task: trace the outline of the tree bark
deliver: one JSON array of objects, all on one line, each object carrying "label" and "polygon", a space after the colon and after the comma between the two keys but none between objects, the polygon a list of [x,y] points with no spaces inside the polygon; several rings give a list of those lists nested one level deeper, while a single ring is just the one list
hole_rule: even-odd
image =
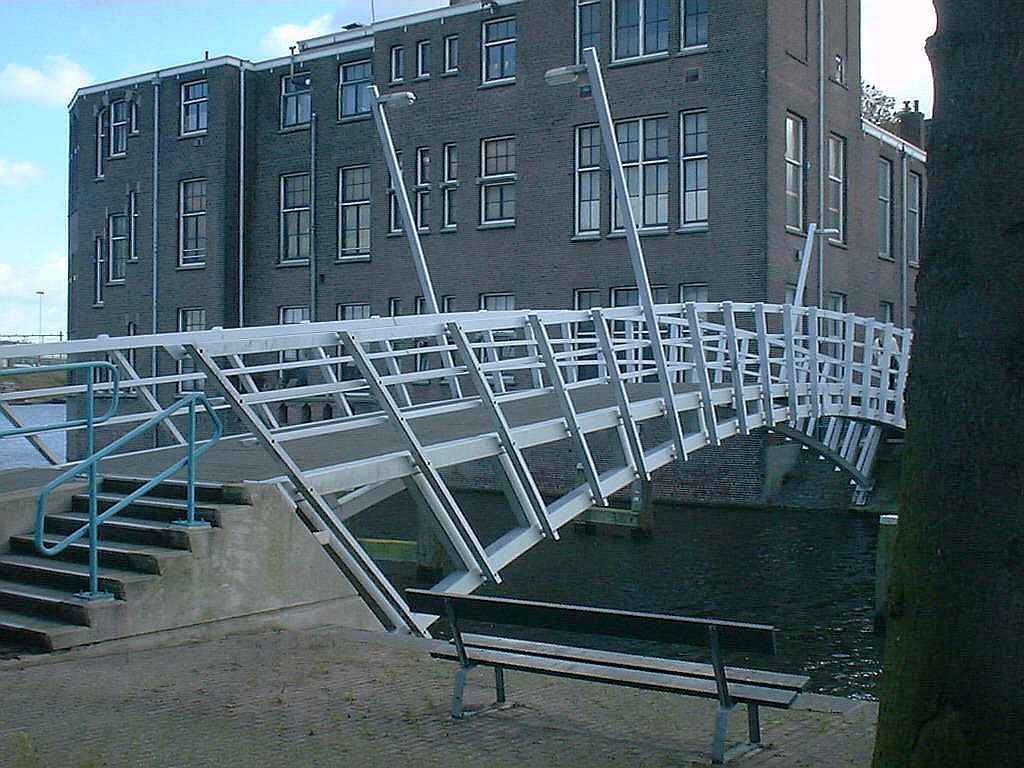
[{"label": "tree bark", "polygon": [[1024,766],[1024,454],[1021,447],[1024,436],[1024,3],[1020,0],[935,0],[939,28],[928,44],[936,85],[936,100],[929,144],[929,186],[914,344],[907,398],[908,423],[897,550],[892,581],[875,768],[937,768]]}]

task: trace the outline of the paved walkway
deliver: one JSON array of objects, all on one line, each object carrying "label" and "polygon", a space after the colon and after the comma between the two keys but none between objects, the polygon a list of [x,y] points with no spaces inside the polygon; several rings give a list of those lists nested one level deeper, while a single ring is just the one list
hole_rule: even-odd
[{"label": "paved walkway", "polygon": [[[357,766],[361,767],[499,766],[707,766],[714,702],[517,673],[506,676],[513,707],[456,722],[446,715],[453,665],[428,659],[429,642],[327,627],[312,630],[265,631],[192,644],[137,650],[137,642],[126,641],[49,656],[0,661],[0,765],[4,768],[241,767]],[[768,748],[743,756],[730,766],[869,766],[877,708],[874,704],[809,696],[810,709],[761,712]],[[468,703],[487,701],[489,673],[480,669],[467,690]],[[734,716],[737,739],[746,721],[743,711]]]}]

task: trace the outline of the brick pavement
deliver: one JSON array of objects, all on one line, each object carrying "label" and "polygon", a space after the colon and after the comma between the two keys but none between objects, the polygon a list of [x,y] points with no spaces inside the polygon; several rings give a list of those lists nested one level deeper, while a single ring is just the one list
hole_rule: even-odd
[{"label": "brick pavement", "polygon": [[[0,765],[4,768],[68,768],[280,766],[478,766],[684,766],[708,764],[714,702],[517,673],[506,676],[513,707],[458,722],[446,715],[453,665],[428,659],[429,642],[329,627],[314,629],[266,631],[189,644],[138,649],[138,642],[124,641],[48,656],[0,661]],[[761,710],[769,748],[739,758],[735,766],[868,766],[876,716],[876,705],[812,697],[818,710],[839,709],[847,712]],[[479,670],[467,688],[467,701],[482,703],[491,695],[489,671]],[[733,718],[738,739],[747,718],[740,710]]]}]

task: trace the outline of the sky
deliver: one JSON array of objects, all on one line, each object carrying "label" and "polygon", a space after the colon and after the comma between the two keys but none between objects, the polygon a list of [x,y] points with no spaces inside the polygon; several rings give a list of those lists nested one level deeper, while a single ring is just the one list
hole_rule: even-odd
[{"label": "sky", "polygon": [[[336,0],[332,2],[285,0],[0,0],[0,334],[55,334],[66,329],[67,105],[77,88],[201,59],[208,50],[211,57],[230,55],[255,61],[286,55],[296,40],[331,32],[352,21],[369,22],[373,10],[378,20],[443,6],[448,0]],[[863,78],[898,100],[920,99],[923,112],[930,114],[932,102],[931,71],[924,49],[925,40],[935,29],[935,14],[930,0],[862,0]]]}]

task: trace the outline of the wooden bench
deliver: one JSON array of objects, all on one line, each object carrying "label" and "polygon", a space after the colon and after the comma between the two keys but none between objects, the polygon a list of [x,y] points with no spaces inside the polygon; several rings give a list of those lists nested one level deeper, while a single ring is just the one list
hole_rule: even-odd
[{"label": "wooden bench", "polygon": [[[724,666],[725,650],[774,655],[776,628],[765,625],[509,599],[409,589],[406,593],[411,610],[447,618],[452,634],[451,646],[431,652],[433,658],[457,661],[451,712],[455,719],[472,713],[464,709],[463,695],[467,673],[478,665],[494,668],[497,701],[487,709],[505,704],[504,669],[508,669],[715,699],[719,701],[712,748],[712,763],[719,764],[762,743],[758,707],[790,708],[810,678],[803,676]],[[709,648],[711,664],[613,652],[591,648],[522,640],[502,636],[464,633],[459,624],[466,621],[549,629]],[[729,716],[738,704],[747,705],[749,742],[726,751],[725,744]]]}]

